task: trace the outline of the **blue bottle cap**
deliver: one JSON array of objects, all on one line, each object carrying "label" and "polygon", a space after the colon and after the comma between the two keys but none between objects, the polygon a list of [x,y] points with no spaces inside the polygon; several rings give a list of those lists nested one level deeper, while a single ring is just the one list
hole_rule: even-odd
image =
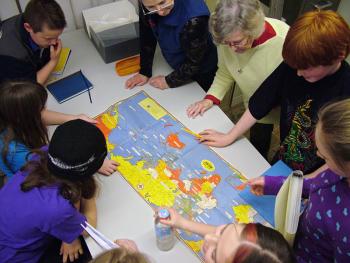
[{"label": "blue bottle cap", "polygon": [[158,211],[158,214],[159,218],[164,219],[168,218],[170,215],[168,210],[166,209],[162,209]]}]

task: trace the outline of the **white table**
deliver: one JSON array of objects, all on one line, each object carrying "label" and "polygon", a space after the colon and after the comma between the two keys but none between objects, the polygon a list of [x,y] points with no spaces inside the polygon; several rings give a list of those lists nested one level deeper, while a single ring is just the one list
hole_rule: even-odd
[{"label": "white table", "polygon": [[[221,131],[227,131],[232,127],[232,123],[220,109],[216,106],[211,109],[202,117],[198,117],[194,120],[187,117],[186,110],[188,105],[203,98],[205,93],[195,82],[179,88],[162,91],[147,85],[128,90],[123,87],[127,77],[120,77],[115,74],[114,63],[105,64],[83,30],[64,33],[62,37],[64,45],[73,49],[65,71],[65,76],[81,69],[94,86],[91,92],[93,103],[90,103],[87,92],[62,104],[58,104],[50,94],[47,102],[49,109],[72,114],[85,113],[91,116],[95,116],[104,111],[111,105],[120,100],[128,97],[143,89],[186,126],[195,132],[199,132],[207,128],[214,128]],[[111,239],[124,238],[133,239],[138,245],[141,251],[145,252],[158,262],[178,263],[201,262],[183,243],[178,242],[170,252],[162,252],[157,249],[155,241],[153,223],[153,212],[146,203],[126,182],[119,174],[116,173],[109,177],[99,176],[100,190],[97,201],[98,215],[98,229]],[[256,150],[247,139],[242,139],[228,147],[215,149],[215,151],[242,173],[249,178],[258,176],[270,166],[266,161]],[[154,74],[165,74],[170,72],[170,68],[160,54],[156,54],[154,65]],[[88,237],[87,242],[92,254],[95,255],[102,250]]]}]

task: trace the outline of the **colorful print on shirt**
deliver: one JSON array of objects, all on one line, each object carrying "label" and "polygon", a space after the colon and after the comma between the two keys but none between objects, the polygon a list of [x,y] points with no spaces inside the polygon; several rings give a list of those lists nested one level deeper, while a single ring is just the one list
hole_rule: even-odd
[{"label": "colorful print on shirt", "polygon": [[307,99],[305,103],[300,106],[298,106],[293,116],[292,116],[290,132],[289,133],[281,145],[280,152],[280,159],[282,159],[290,165],[294,169],[304,170],[305,165],[306,153],[309,153],[311,150],[311,154],[315,154],[315,150],[312,150],[314,146],[313,139],[314,141],[314,129],[310,115],[311,115],[311,111],[312,99]]}]

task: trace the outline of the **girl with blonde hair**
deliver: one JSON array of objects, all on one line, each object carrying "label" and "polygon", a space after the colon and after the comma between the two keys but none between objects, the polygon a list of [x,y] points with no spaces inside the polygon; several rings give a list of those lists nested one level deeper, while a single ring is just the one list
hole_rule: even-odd
[{"label": "girl with blonde hair", "polygon": [[[350,262],[350,226],[349,222],[350,212],[350,114],[350,99],[346,99],[326,106],[321,109],[318,115],[319,120],[316,126],[316,131],[315,135],[316,139],[317,153],[320,158],[324,159],[329,168],[313,178],[304,179],[303,192],[304,198],[308,198],[309,202],[300,218],[297,234],[294,246],[298,262]],[[276,194],[281,186],[284,180],[281,176],[275,178],[268,176],[251,179],[248,183],[251,185],[253,193],[258,195],[267,194]]]},{"label": "girl with blonde hair", "polygon": [[136,250],[129,251],[131,250],[124,248],[117,248],[105,252],[98,256],[93,260],[89,263],[150,263],[150,262],[146,255],[143,254]]}]

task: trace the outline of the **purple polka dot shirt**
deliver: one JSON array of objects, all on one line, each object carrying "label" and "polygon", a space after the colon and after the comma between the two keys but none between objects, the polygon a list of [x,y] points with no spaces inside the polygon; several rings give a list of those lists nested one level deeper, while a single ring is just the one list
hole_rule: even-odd
[{"label": "purple polka dot shirt", "polygon": [[[348,182],[345,178],[339,176],[328,169],[314,178],[304,180],[303,191],[303,197],[309,199],[305,209],[300,218],[298,229],[294,245],[294,249],[299,262],[321,263],[326,262],[350,263],[350,188]],[[264,193],[267,195],[277,194],[286,177],[279,177],[265,176],[265,184]]]}]

